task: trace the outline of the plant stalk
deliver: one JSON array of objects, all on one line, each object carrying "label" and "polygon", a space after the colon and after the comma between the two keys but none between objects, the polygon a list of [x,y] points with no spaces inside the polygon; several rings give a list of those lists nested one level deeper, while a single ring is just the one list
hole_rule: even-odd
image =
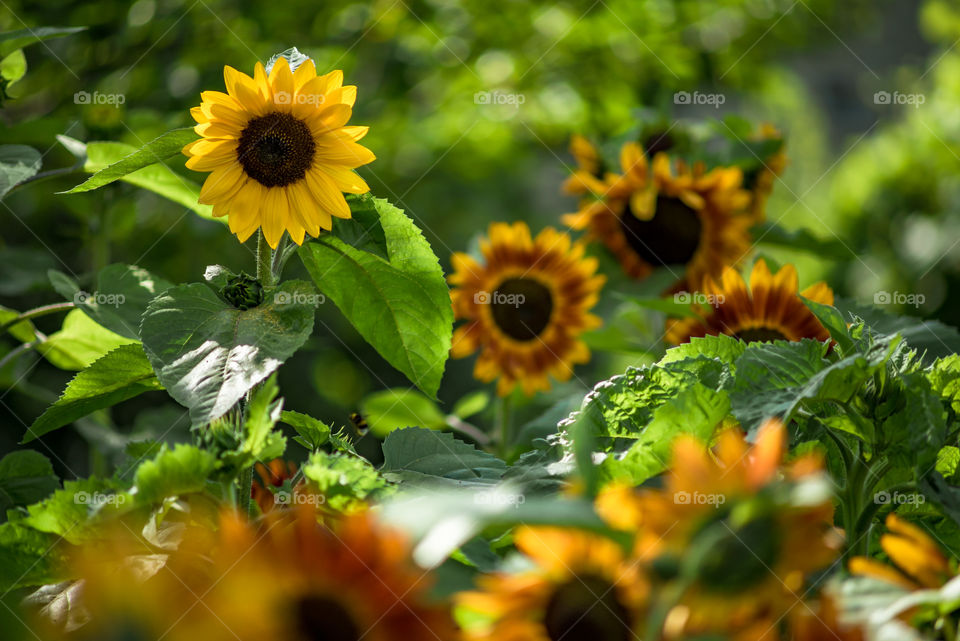
[{"label": "plant stalk", "polygon": [[257,254],[257,279],[263,287],[270,287],[273,283],[273,274],[272,270],[273,252],[269,246],[262,231],[258,231]]}]

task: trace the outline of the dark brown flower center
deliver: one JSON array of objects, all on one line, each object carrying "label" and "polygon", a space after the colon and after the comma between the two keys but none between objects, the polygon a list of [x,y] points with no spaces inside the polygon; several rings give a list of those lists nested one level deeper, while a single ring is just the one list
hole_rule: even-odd
[{"label": "dark brown flower center", "polygon": [[747,343],[781,340],[789,340],[780,330],[768,327],[756,327],[754,328],[745,329],[735,333],[734,337],[742,340]]},{"label": "dark brown flower center", "polygon": [[302,179],[312,163],[315,151],[315,142],[308,126],[301,120],[287,113],[274,112],[250,120],[241,134],[238,146],[238,157],[245,173],[266,187],[275,187],[288,185]]},{"label": "dark brown flower center", "polygon": [[621,228],[629,246],[643,260],[653,266],[685,265],[692,259],[700,244],[702,229],[702,225],[698,213],[676,197],[657,196],[654,217],[649,220],[641,220],[635,216],[628,205],[620,218]]},{"label": "dark brown flower center", "polygon": [[312,595],[301,598],[295,606],[294,620],[301,641],[359,641],[363,635],[348,611],[339,602],[324,596]]},{"label": "dark brown flower center", "polygon": [[487,302],[491,305],[492,316],[497,326],[509,337],[519,341],[529,341],[535,339],[549,324],[554,305],[552,295],[549,288],[533,278],[520,277],[507,279],[502,282]]},{"label": "dark brown flower center", "polygon": [[586,576],[575,578],[557,587],[548,601],[544,615],[544,625],[548,638],[552,641],[626,641],[633,639],[630,624],[630,611],[618,601],[616,590],[607,580],[597,577]]}]

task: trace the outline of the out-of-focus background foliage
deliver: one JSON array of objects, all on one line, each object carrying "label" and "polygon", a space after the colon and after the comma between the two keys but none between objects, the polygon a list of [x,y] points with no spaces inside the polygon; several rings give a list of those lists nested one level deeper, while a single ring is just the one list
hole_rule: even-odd
[{"label": "out-of-focus background foliage", "polygon": [[[375,163],[360,170],[378,196],[387,197],[415,218],[447,269],[451,252],[465,249],[491,221],[526,220],[537,230],[576,206],[558,190],[573,161],[565,148],[572,132],[609,137],[630,127],[637,107],[661,109],[670,119],[716,117],[731,113],[774,124],[787,135],[790,163],[768,206],[768,217],[789,229],[803,228],[841,247],[836,259],[760,246],[778,261],[797,261],[804,285],[826,277],[838,293],[869,303],[879,291],[922,295],[925,302],[904,311],[960,325],[960,52],[960,7],[947,0],[600,0],[547,2],[463,0],[281,3],[207,0],[69,1],[6,0],[0,11],[0,31],[47,25],[90,27],[83,33],[27,47],[28,72],[0,113],[3,142],[27,144],[42,150],[44,171],[70,165],[74,158],[53,138],[60,133],[83,141],[114,140],[139,145],[172,128],[192,124],[188,112],[205,89],[223,90],[222,65],[245,70],[294,44],[316,60],[318,70],[341,68],[360,92],[352,123],[372,126],[365,143],[379,155]],[[226,229],[158,196],[121,183],[85,195],[55,195],[83,179],[77,174],[25,186],[1,204],[0,303],[19,310],[58,300],[45,278],[50,267],[82,277],[111,262],[134,263],[176,282],[198,281],[207,263],[253,271],[253,243],[241,247]],[[280,371],[286,406],[342,425],[369,392],[405,384],[329,306],[321,309],[312,342]],[[119,435],[92,428],[59,432],[44,441],[60,467],[84,473],[109,462],[89,457],[83,434],[117,447],[129,434],[181,436],[188,429],[183,410],[158,393],[121,406],[110,418]],[[0,450],[9,450],[71,376],[28,354],[0,374]],[[600,356],[554,396],[558,398],[636,363],[660,332],[620,316],[639,351]],[[450,362],[441,395],[446,408],[474,386],[471,360]],[[722,93],[721,107],[673,104],[674,91]],[[74,93],[82,91],[124,95],[120,105],[76,105]],[[601,303],[608,318],[620,305],[613,291],[630,292],[631,284],[614,278]],[[541,415],[549,397],[520,410],[524,421]],[[526,429],[530,437],[550,429],[550,413]],[[477,92],[493,92],[508,104],[482,104]],[[56,331],[59,316],[40,320],[43,331]],[[303,269],[291,260],[288,278]],[[894,97],[886,105],[877,92]]]}]

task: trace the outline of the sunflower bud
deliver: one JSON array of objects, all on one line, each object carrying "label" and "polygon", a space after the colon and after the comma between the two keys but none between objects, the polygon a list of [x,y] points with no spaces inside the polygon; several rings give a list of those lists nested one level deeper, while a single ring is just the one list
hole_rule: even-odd
[{"label": "sunflower bud", "polygon": [[264,295],[262,286],[258,280],[244,273],[242,273],[229,279],[222,291],[223,297],[236,308],[242,310],[247,310],[259,306],[263,301]]}]

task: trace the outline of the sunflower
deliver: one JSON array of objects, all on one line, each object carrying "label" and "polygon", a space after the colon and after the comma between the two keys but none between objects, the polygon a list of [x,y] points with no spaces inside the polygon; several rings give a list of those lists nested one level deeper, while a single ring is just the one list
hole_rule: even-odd
[{"label": "sunflower", "polygon": [[459,605],[477,614],[484,622],[463,632],[467,641],[633,641],[642,630],[642,613],[649,587],[635,564],[628,561],[620,545],[609,539],[586,532],[559,528],[523,527],[516,532],[516,546],[534,562],[534,569],[513,574],[494,574],[481,577],[478,581],[480,591],[460,593],[455,599]]},{"label": "sunflower", "polygon": [[696,318],[667,319],[666,341],[675,344],[687,342],[693,337],[726,334],[748,342],[778,340],[796,341],[806,338],[822,341],[830,338],[829,333],[804,303],[799,296],[827,305],[833,305],[833,292],[824,282],[820,282],[798,293],[798,275],[793,265],[785,265],[775,274],[771,274],[764,260],[759,258],[752,268],[749,287],[737,270],[731,267],[725,268],[719,282],[708,276],[704,281],[700,291],[711,305],[699,306],[700,316]]},{"label": "sunflower", "polygon": [[840,621],[834,599],[822,594],[819,601],[814,605],[806,604],[802,607],[797,607],[790,613],[789,620],[792,641],[865,641],[866,635],[862,627],[854,625],[846,625]]},{"label": "sunflower", "polygon": [[889,513],[885,522],[888,532],[880,538],[881,547],[894,565],[887,565],[875,560],[863,557],[852,558],[848,567],[852,574],[872,577],[900,586],[910,591],[924,589],[938,589],[957,574],[937,543],[921,529],[900,518],[895,513]]},{"label": "sunflower", "polygon": [[571,137],[570,151],[577,164],[577,170],[566,179],[562,187],[564,194],[580,196],[605,190],[603,182],[605,172],[603,160],[595,146],[583,136],[575,135]]},{"label": "sunflower", "polygon": [[714,168],[708,172],[700,162],[691,167],[679,160],[672,164],[666,152],[655,153],[651,166],[639,144],[632,142],[623,146],[620,159],[623,175],[609,174],[600,185],[593,181],[580,181],[593,195],[592,199],[582,201],[580,211],[563,217],[565,224],[576,230],[588,229],[589,237],[601,241],[615,255],[628,275],[638,279],[647,278],[657,266],[673,269],[682,283],[699,283],[705,275],[718,275],[724,266],[738,262],[749,250],[751,219],[744,209],[750,204],[750,193],[742,188],[742,172],[737,168]]},{"label": "sunflower", "polygon": [[809,455],[780,470],[787,436],[781,423],[772,420],[763,426],[752,449],[737,428],[720,433],[714,454],[693,437],[681,437],[674,443],[672,463],[662,490],[606,487],[597,498],[597,512],[612,526],[635,533],[634,554],[651,568],[654,592],[668,594],[664,588],[682,576],[694,576],[677,601],[670,603],[664,626],[666,639],[708,632],[730,632],[735,639],[757,639],[777,627],[777,621],[801,600],[806,576],[831,564],[841,543],[832,525],[833,510],[819,456]]},{"label": "sunflower", "polygon": [[345,219],[352,216],[342,192],[358,194],[370,191],[366,183],[352,170],[376,159],[371,151],[357,143],[368,131],[367,127],[347,126],[356,97],[356,86],[343,86],[343,73],[338,70],[318,77],[313,61],[308,59],[292,71],[285,57],[278,58],[268,74],[261,63],[256,64],[253,78],[228,66],[223,69],[227,93],[207,90],[201,94],[202,104],[192,109],[196,132],[203,137],[183,147],[189,169],[211,173],[204,182],[198,201],[213,206],[213,216],[228,216],[230,230],[243,242],[259,228],[271,247],[276,248],[285,230],[297,244],[302,244],[305,232],[316,238],[321,229],[331,230],[332,216]]},{"label": "sunflower", "polygon": [[463,252],[452,256],[454,272],[449,278],[453,308],[456,318],[468,321],[454,333],[452,353],[453,357],[464,357],[480,349],[474,372],[477,379],[488,383],[499,376],[498,393],[505,396],[519,383],[527,395],[549,388],[548,374],[563,382],[571,377],[573,364],[587,363],[591,354],[579,337],[582,332],[600,326],[601,320],[587,311],[596,303],[605,278],[596,274],[596,258],[584,258],[584,245],[572,242],[568,235],[547,227],[533,240],[526,223],[493,223],[489,229],[489,238],[480,242],[483,264]]},{"label": "sunflower", "polygon": [[266,513],[276,506],[276,498],[274,492],[271,488],[281,488],[286,481],[296,478],[298,469],[296,464],[282,459],[274,459],[267,465],[258,462],[254,467],[257,475],[251,488],[251,497],[258,505],[262,513]]}]

